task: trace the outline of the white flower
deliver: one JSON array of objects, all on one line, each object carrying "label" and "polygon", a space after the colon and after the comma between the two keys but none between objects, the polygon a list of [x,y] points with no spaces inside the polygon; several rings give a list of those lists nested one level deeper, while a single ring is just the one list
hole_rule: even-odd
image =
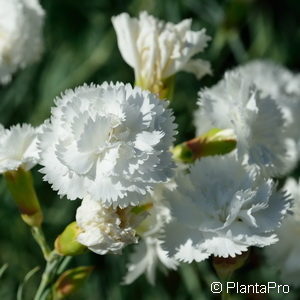
[{"label": "white flower", "polygon": [[165,198],[169,200],[174,221],[166,225],[165,231],[164,246],[171,256],[175,255],[176,259],[186,262],[201,261],[212,255],[222,257],[234,257],[247,250],[251,246],[263,247],[274,243],[278,240],[274,231],[279,226],[289,207],[289,201],[285,195],[276,191],[276,186],[271,179],[265,180],[256,177],[254,172],[249,172],[231,155],[222,157],[211,157],[203,158],[192,167],[189,174],[183,174],[176,179],[178,186],[176,191],[167,193]]},{"label": "white flower", "polygon": [[296,165],[300,155],[300,135],[299,131],[300,125],[300,75],[294,74],[282,66],[266,60],[256,60],[236,68],[246,78],[254,83],[260,90],[263,96],[271,96],[276,102],[281,109],[283,113],[287,127],[286,132],[287,142],[290,150],[291,162],[291,169],[293,169]]},{"label": "white flower", "polygon": [[30,124],[26,124],[18,125],[20,124],[13,126],[8,129],[4,129],[2,125],[0,125],[0,173],[16,170],[20,167],[22,167],[26,170],[28,170],[35,166],[39,161],[39,152],[37,148],[37,139],[38,129],[33,128]]},{"label": "white flower", "polygon": [[281,227],[277,231],[279,242],[278,242],[270,247],[266,248],[266,252],[267,256],[272,264],[276,266],[280,271],[280,276],[283,282],[294,285],[300,287],[300,259],[299,261],[300,253],[300,183],[295,180],[296,179],[289,178],[286,183],[284,187],[292,196],[294,200],[294,204],[292,208],[293,215],[288,216],[284,221]]},{"label": "white flower", "polygon": [[167,104],[161,101],[154,95],[139,88],[133,88],[129,85],[105,83],[101,85],[82,86],[74,90],[69,90],[60,98],[56,99],[56,106],[52,110],[52,116],[49,122],[45,124],[41,138],[42,159],[41,164],[45,167],[40,171],[45,174],[44,179],[51,183],[53,189],[58,191],[59,195],[67,195],[68,199],[84,198],[89,193],[94,200],[100,201],[104,204],[124,207],[131,204],[136,205],[143,201],[147,193],[151,191],[157,183],[166,182],[173,173],[172,169],[173,165],[169,148],[173,140],[175,126],[173,120],[172,111],[166,108]]},{"label": "white flower", "polygon": [[155,18],[146,12],[141,12],[139,18],[131,18],[127,13],[123,13],[111,19],[117,35],[119,49],[124,60],[134,69],[135,73],[136,82],[140,85],[152,91],[156,90],[156,85],[161,85],[163,81],[179,71],[185,71],[194,73],[199,78],[206,74],[211,72],[209,63],[200,59],[192,59],[193,56],[203,51],[210,39],[206,34],[204,29],[197,31],[192,31],[191,26],[192,20],[188,19],[184,20],[177,24],[170,23],[166,23]]},{"label": "white flower", "polygon": [[92,251],[98,254],[103,255],[108,253],[119,254],[123,248],[129,244],[138,242],[137,241],[136,233],[134,228],[138,225],[145,216],[144,214],[135,214],[131,212],[132,206],[124,209],[110,207],[106,208],[99,201],[95,201],[88,196],[82,200],[81,207],[77,208],[76,221],[82,232],[77,237],[78,242],[88,247]]},{"label": "white flower", "polygon": [[261,170],[265,176],[280,174],[285,169],[289,159],[286,148],[284,130],[284,120],[281,112],[274,100],[267,96],[263,96],[252,82],[243,77],[239,72],[227,72],[224,79],[211,88],[203,90],[199,94],[200,98],[198,103],[199,108],[195,116],[195,123],[197,130],[197,135],[201,135],[212,128],[229,129],[233,129],[237,139],[237,154],[239,159],[242,163],[251,167],[257,170]]},{"label": "white flower", "polygon": [[130,284],[140,276],[145,273],[149,282],[154,285],[155,281],[155,274],[157,266],[164,268],[176,270],[178,263],[174,258],[168,257],[167,252],[162,247],[162,237],[165,224],[169,223],[171,220],[171,216],[169,206],[163,199],[162,193],[165,189],[174,190],[176,184],[172,181],[166,184],[161,184],[157,186],[151,196],[147,198],[147,205],[151,207],[147,211],[149,214],[141,224],[137,228],[137,232],[141,238],[139,242],[135,247],[134,253],[130,257],[130,262],[128,265],[128,271],[124,279],[124,284]]},{"label": "white flower", "polygon": [[20,68],[24,68],[28,65],[36,61],[40,56],[42,49],[42,28],[44,16],[44,11],[37,0],[0,0],[0,79],[0,83],[5,84],[10,81],[13,73]]}]

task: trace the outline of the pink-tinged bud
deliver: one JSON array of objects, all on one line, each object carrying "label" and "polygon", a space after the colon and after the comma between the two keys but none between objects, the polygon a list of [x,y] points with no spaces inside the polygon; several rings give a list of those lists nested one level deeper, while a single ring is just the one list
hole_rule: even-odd
[{"label": "pink-tinged bud", "polygon": [[91,273],[93,269],[93,267],[89,266],[83,266],[72,269],[66,271],[62,274],[60,276],[56,282],[53,287],[53,299],[57,300],[61,300],[64,299],[72,294],[78,290]]},{"label": "pink-tinged bud", "polygon": [[172,151],[174,159],[181,162],[188,163],[193,163],[196,159],[200,159],[202,157],[217,155],[223,155],[228,153],[235,149],[237,143],[236,138],[232,130],[228,129],[223,130],[215,128],[210,130],[206,133],[201,136],[195,138],[181,144],[175,146]]}]

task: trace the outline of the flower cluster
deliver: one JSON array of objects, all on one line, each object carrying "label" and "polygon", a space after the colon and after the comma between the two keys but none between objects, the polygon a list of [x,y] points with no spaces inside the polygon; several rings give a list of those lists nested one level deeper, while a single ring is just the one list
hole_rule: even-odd
[{"label": "flower cluster", "polygon": [[[152,285],[155,281],[156,266],[175,270],[180,262],[200,262],[210,257],[233,258],[246,252],[251,246],[264,247],[280,242],[269,249],[272,259],[281,262],[282,276],[299,286],[300,263],[296,262],[300,252],[299,235],[300,207],[300,185],[291,179],[281,191],[274,177],[288,174],[296,165],[300,157],[299,113],[300,109],[300,76],[270,62],[256,61],[226,72],[223,78],[214,86],[200,89],[197,110],[195,114],[196,137],[173,147],[177,125],[168,101],[161,101],[162,93],[178,71],[184,70],[194,73],[199,78],[210,72],[210,63],[193,57],[204,50],[210,39],[203,30],[191,31],[191,20],[184,20],[178,24],[166,23],[142,12],[138,18],[131,18],[126,12],[111,19],[117,34],[118,45],[124,60],[134,69],[137,87],[121,83],[86,84],[65,92],[56,99],[49,119],[36,129],[27,124],[13,126],[7,130],[0,124],[0,173],[4,173],[9,187],[16,200],[25,222],[32,227],[37,241],[41,244],[45,241],[39,235],[43,215],[28,170],[38,163],[42,166],[40,171],[58,194],[72,200],[82,200],[77,210],[76,221],[69,224],[55,242],[56,251],[47,254],[48,246],[41,245],[48,263],[52,263],[53,256],[82,254],[87,248],[97,254],[120,254],[125,246],[137,243],[129,260],[128,270],[123,283],[130,284],[144,272]],[[40,32],[43,21],[43,11],[36,0],[0,0],[0,83],[7,83],[18,68],[23,68],[39,55],[41,48]],[[294,214],[285,218],[290,211],[291,199],[286,190],[295,198]],[[182,160],[176,165],[172,158]]]},{"label": "flower cluster", "polygon": [[0,0],[0,70],[0,84],[6,84],[11,80],[12,74],[16,72],[17,69],[25,67],[38,59],[41,53],[43,44],[41,35],[44,16],[44,12],[39,3],[38,0]]}]

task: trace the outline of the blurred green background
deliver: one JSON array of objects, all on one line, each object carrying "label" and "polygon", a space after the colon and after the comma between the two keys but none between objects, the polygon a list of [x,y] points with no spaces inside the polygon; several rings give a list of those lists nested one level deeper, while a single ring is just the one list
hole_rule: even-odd
[{"label": "blurred green background", "polygon": [[[198,82],[191,74],[181,73],[177,75],[174,100],[172,104],[179,127],[178,142],[194,137],[194,130],[191,120],[199,88],[212,85],[219,80],[226,69],[255,58],[267,58],[283,64],[295,71],[300,70],[300,0],[272,0],[152,0],[145,1],[137,0],[127,1],[117,0],[41,0],[42,5],[46,11],[46,17],[44,30],[45,50],[40,62],[18,73],[8,86],[0,87],[0,122],[6,126],[22,122],[28,122],[34,125],[39,125],[48,117],[55,97],[68,88],[72,88],[85,82],[121,81],[134,82],[132,69],[123,61],[117,47],[116,37],[110,20],[112,16],[125,11],[137,16],[140,10],[145,10],[162,19],[177,22],[185,18],[193,18],[193,30],[205,27],[212,40],[208,48],[201,57],[211,61],[214,74]],[[69,299],[105,300],[148,299],[218,299],[209,290],[209,283],[215,280],[215,276],[208,262],[200,264],[182,265],[178,272],[158,273],[156,287],[150,286],[143,276],[129,286],[119,285],[126,270],[126,256],[98,256],[90,253],[74,259],[72,265],[93,265],[97,268],[81,290]],[[0,281],[0,299],[16,299],[16,289],[28,271],[39,265],[43,267],[44,263],[40,252],[32,239],[28,228],[23,224],[7,191],[2,178],[0,178],[0,266],[7,262],[8,268]],[[42,182],[37,166],[33,171],[38,193],[44,209],[46,217],[44,228],[51,243],[69,222],[73,220],[75,211],[79,203],[58,198],[47,183]],[[261,251],[254,250],[247,265],[234,278],[242,283],[275,281],[280,282],[275,271],[270,266],[266,266]],[[31,299],[40,277],[36,274],[26,285],[26,299]],[[281,295],[251,295],[232,299],[283,299]],[[300,299],[300,292],[294,289],[284,299]],[[133,249],[129,247],[124,252],[128,253]]]}]

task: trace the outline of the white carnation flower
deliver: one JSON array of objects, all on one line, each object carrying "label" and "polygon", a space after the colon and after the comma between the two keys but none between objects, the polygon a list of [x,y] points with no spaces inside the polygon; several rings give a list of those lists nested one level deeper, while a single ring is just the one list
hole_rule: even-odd
[{"label": "white carnation flower", "polygon": [[165,198],[169,200],[174,221],[166,225],[165,232],[165,242],[164,246],[171,256],[175,255],[176,259],[186,262],[201,261],[212,255],[222,257],[234,257],[247,250],[251,246],[263,247],[274,243],[278,240],[274,231],[281,223],[289,207],[289,201],[285,195],[276,191],[276,186],[271,179],[265,180],[256,177],[254,172],[249,172],[237,161],[233,155],[222,157],[211,157],[203,158],[192,167],[189,174],[178,176],[176,180],[178,186],[176,191],[167,193]]},{"label": "white carnation flower", "polygon": [[169,223],[171,219],[170,209],[167,202],[163,200],[162,194],[165,189],[174,190],[176,184],[172,181],[166,184],[161,184],[156,187],[152,195],[147,198],[147,205],[151,207],[147,211],[149,214],[142,223],[138,226],[137,231],[141,239],[135,247],[134,253],[130,256],[130,262],[128,265],[128,271],[124,279],[124,284],[130,284],[140,276],[145,273],[148,280],[151,284],[155,284],[155,275],[157,266],[158,267],[176,270],[178,263],[174,258],[168,257],[167,252],[162,247],[162,237],[165,224]]},{"label": "white carnation flower", "polygon": [[294,200],[292,210],[293,214],[287,217],[284,221],[281,227],[277,231],[279,242],[275,244],[270,247],[266,248],[266,252],[267,256],[272,264],[277,266],[280,271],[280,276],[283,282],[294,285],[300,287],[300,259],[299,261],[300,253],[300,183],[295,180],[296,179],[289,178],[286,183],[284,187],[292,196]]},{"label": "white carnation flower", "polygon": [[227,72],[224,79],[211,88],[203,90],[199,94],[200,98],[198,103],[199,108],[195,115],[195,123],[198,136],[213,128],[228,129],[233,129],[237,139],[237,154],[239,159],[243,164],[248,165],[252,168],[262,171],[265,176],[281,174],[288,163],[289,159],[286,148],[284,120],[281,112],[274,100],[267,96],[261,95],[256,87],[251,81],[244,77],[238,72]]},{"label": "white carnation flower", "polygon": [[18,125],[20,124],[13,126],[8,129],[4,129],[2,125],[0,125],[0,173],[16,170],[20,167],[22,167],[26,170],[28,170],[35,166],[39,161],[39,152],[37,146],[37,139],[38,129],[33,128],[30,124],[26,124]]},{"label": "white carnation flower", "polygon": [[254,83],[260,90],[263,96],[271,96],[282,110],[285,120],[287,129],[286,134],[288,146],[291,158],[291,167],[288,169],[293,169],[296,165],[299,159],[300,147],[300,135],[299,131],[300,125],[300,75],[294,74],[282,66],[266,60],[256,60],[236,68],[246,78]]},{"label": "white carnation flower", "polygon": [[123,248],[129,244],[137,242],[135,228],[145,216],[145,214],[136,214],[131,212],[132,207],[128,207],[124,209],[110,207],[106,208],[99,201],[95,201],[88,196],[83,199],[80,207],[77,210],[76,217],[76,221],[82,232],[77,237],[78,242],[84,245],[97,254],[103,255],[108,253],[119,254]]},{"label": "white carnation flower", "polygon": [[141,12],[139,18],[131,18],[127,13],[123,13],[111,19],[117,35],[119,49],[124,60],[134,69],[136,81],[140,85],[152,91],[156,90],[156,85],[161,85],[163,81],[179,71],[185,71],[194,73],[199,78],[211,72],[209,63],[200,59],[192,59],[193,56],[203,51],[210,39],[206,34],[204,29],[197,31],[192,31],[191,26],[192,20],[188,19],[184,20],[177,24],[170,23],[166,23],[155,18],[146,12]]},{"label": "white carnation flower", "polygon": [[0,83],[5,84],[10,81],[13,73],[20,68],[24,68],[28,65],[36,61],[40,56],[42,49],[42,28],[44,16],[44,11],[37,0],[0,0],[0,79]]},{"label": "white carnation flower", "polygon": [[167,104],[159,100],[155,95],[137,88],[133,88],[129,85],[105,83],[101,85],[82,86],[74,90],[69,90],[60,98],[56,99],[56,106],[52,110],[52,116],[49,122],[44,125],[41,141],[42,156],[41,163],[44,167],[41,172],[45,174],[44,179],[51,183],[53,189],[58,191],[61,196],[66,195],[70,199],[83,198],[89,193],[94,200],[100,201],[105,205],[111,205],[123,207],[130,205],[136,205],[143,201],[147,193],[151,191],[157,183],[166,182],[172,175],[173,164],[169,148],[172,142],[175,128],[173,121],[172,111],[166,108]]}]

